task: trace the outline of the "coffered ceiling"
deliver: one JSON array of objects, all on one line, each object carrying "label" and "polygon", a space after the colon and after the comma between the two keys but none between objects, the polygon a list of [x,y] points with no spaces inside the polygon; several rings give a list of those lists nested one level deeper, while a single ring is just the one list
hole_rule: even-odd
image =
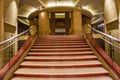
[{"label": "coffered ceiling", "polygon": [[99,22],[103,20],[103,0],[20,0],[19,13],[19,20],[22,20],[23,22],[28,24],[28,20],[27,19],[30,14],[35,11],[39,9],[41,9],[54,6],[69,6],[82,8],[87,10],[91,12],[93,16],[93,20],[92,18],[93,23],[95,23]]}]

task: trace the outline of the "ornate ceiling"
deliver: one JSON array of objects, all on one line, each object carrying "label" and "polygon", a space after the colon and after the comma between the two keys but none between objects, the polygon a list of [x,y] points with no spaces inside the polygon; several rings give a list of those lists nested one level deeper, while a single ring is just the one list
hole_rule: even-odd
[{"label": "ornate ceiling", "polygon": [[99,22],[103,20],[103,0],[20,0],[19,12],[18,17],[19,15],[19,20],[20,20],[27,24],[29,23],[28,20],[27,21],[29,15],[33,12],[39,9],[47,8],[53,6],[66,6],[79,7],[87,10],[91,12],[93,16],[92,21],[94,23],[95,23]]}]

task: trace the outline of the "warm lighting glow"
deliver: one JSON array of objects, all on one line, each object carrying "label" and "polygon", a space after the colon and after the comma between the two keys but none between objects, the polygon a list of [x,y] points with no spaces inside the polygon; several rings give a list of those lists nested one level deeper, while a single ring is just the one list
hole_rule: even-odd
[{"label": "warm lighting glow", "polygon": [[8,7],[6,11],[5,18],[5,22],[13,25],[16,25],[17,14],[18,12],[17,4],[15,0],[13,0],[10,4],[9,6],[8,4]]},{"label": "warm lighting glow", "polygon": [[60,6],[74,6],[73,2],[71,1],[58,1],[56,2],[48,2],[47,7]]},{"label": "warm lighting glow", "polygon": [[91,10],[93,9],[89,6],[82,6],[83,9],[87,10],[92,13],[93,16],[95,14],[94,10]]},{"label": "warm lighting glow", "polygon": [[[107,24],[108,23],[109,23],[118,19],[117,12],[116,5],[114,0],[105,0],[104,5],[104,16]],[[110,6],[108,6],[109,3]]]},{"label": "warm lighting glow", "polygon": [[32,7],[33,8],[30,8],[28,15],[27,13],[28,16],[33,12],[37,10],[37,9]]},{"label": "warm lighting glow", "polygon": [[65,29],[55,29],[55,33],[56,32],[60,33],[65,32]]},{"label": "warm lighting glow", "polygon": [[64,13],[57,13],[55,15],[57,16],[61,16],[62,14],[62,16],[66,14]]},{"label": "warm lighting glow", "polygon": [[35,10],[39,10],[38,9],[27,4],[26,4],[22,6],[23,7],[19,9],[19,15],[21,16],[28,17],[31,13],[37,11]]},{"label": "warm lighting glow", "polygon": [[41,12],[41,16],[45,16],[45,12]]}]

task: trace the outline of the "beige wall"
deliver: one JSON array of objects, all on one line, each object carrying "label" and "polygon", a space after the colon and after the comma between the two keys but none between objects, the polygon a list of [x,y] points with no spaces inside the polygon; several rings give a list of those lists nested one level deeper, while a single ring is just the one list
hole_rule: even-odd
[{"label": "beige wall", "polygon": [[[3,10],[4,6],[4,1],[2,0],[0,0],[0,42],[4,40],[4,8]],[[4,58],[3,58],[4,56],[1,51],[0,54],[0,69],[1,69],[4,63],[2,62],[4,62]],[[1,48],[3,46],[0,46],[0,50]]]},{"label": "beige wall", "polygon": [[119,28],[119,39],[120,37],[120,0],[115,0],[117,9],[118,16],[118,20],[119,26],[118,24]]},{"label": "beige wall", "polygon": [[[106,33],[111,35],[117,38],[120,38],[120,0],[104,0],[104,14],[105,20],[104,18],[105,22],[105,31]],[[120,65],[120,57],[119,50],[116,48],[114,48],[114,50],[113,57],[115,62],[118,62],[116,63]],[[110,49],[110,45],[105,45],[106,47],[106,52],[108,52],[108,54],[112,51],[108,50]]]},{"label": "beige wall", "polygon": [[[19,0],[4,0],[4,4],[5,2],[4,7],[4,16],[5,14],[4,19],[4,27],[5,35],[5,39],[7,39],[17,34],[18,34],[18,17],[17,19],[18,15],[18,12]],[[14,54],[17,52],[17,43],[15,44],[16,48],[14,50],[15,53]],[[8,32],[8,36],[7,34]],[[13,35],[10,35],[11,34]]]},{"label": "beige wall", "polygon": [[9,2],[5,2],[8,4],[5,4],[5,23],[7,23],[11,25],[16,26],[17,25],[17,21],[18,9],[18,5],[17,0],[9,0],[12,2],[10,2],[7,0]]},{"label": "beige wall", "polygon": [[74,11],[73,9],[72,16],[72,23],[71,21],[72,25],[72,27],[71,25],[73,33],[72,34],[78,35],[82,35],[82,17],[81,10],[77,9],[75,9]]},{"label": "beige wall", "polygon": [[[17,24],[18,20],[17,22],[18,8],[18,4],[19,0],[0,0],[0,41],[2,41],[9,38],[15,34],[17,34]],[[1,67],[7,63],[5,63],[8,59],[9,61],[9,55],[10,53],[9,52],[5,53],[6,50],[1,52],[4,52],[4,54],[0,54],[0,68],[3,68]],[[17,50],[17,46],[16,46],[13,52],[14,52],[14,53],[11,53],[11,55],[14,55],[15,52]]]},{"label": "beige wall", "polygon": [[4,40],[4,1],[2,0],[0,0],[0,42]]},{"label": "beige wall", "polygon": [[[115,30],[115,29],[119,29],[119,23],[118,19],[119,21],[118,14],[117,10],[118,11],[117,9],[116,2],[115,3],[116,0],[104,0],[104,16],[105,30],[106,28],[105,33],[108,33],[109,35],[108,31]],[[117,37],[119,36],[118,34]],[[111,6],[108,6],[109,5]]]},{"label": "beige wall", "polygon": [[117,8],[117,12],[119,16],[120,14],[120,0],[115,0],[116,6]]},{"label": "beige wall", "polygon": [[49,23],[50,25],[49,20],[49,16],[48,12],[40,12],[39,15],[39,27],[38,34],[41,35],[49,35],[50,31],[50,27]]},{"label": "beige wall", "polygon": [[[103,20],[105,20],[106,32],[107,33],[109,31],[118,29],[120,31],[120,0],[104,0],[104,15],[105,19]],[[118,37],[120,37],[120,32],[118,33],[119,35],[116,36]],[[113,35],[115,36],[117,35]],[[109,5],[111,6],[108,6]]]},{"label": "beige wall", "polygon": [[115,2],[114,0],[104,0],[104,16],[106,24],[118,19],[117,15],[117,11],[116,7]]}]

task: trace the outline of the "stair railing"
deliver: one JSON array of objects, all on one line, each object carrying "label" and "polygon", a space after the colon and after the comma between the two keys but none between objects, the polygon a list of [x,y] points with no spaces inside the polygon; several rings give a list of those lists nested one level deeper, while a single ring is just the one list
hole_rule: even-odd
[{"label": "stair railing", "polygon": [[[22,54],[24,51],[24,49],[26,49],[32,41],[33,39],[34,36],[35,38],[36,32],[37,31],[35,26],[33,26],[17,35],[14,36],[2,42],[0,42],[0,59],[1,57],[0,62],[1,64],[0,65],[3,65],[1,66],[0,67],[0,80],[2,80],[2,79],[7,72],[7,70],[8,72],[10,68],[15,64],[18,59]],[[19,50],[17,49],[16,49],[18,45],[18,41],[20,41],[21,40],[26,40],[22,47],[24,48]]]},{"label": "stair railing", "polygon": [[83,27],[83,28],[85,34],[85,36],[87,39],[96,50],[103,58],[108,64],[115,72],[120,78],[120,66],[119,68],[120,64],[120,39],[114,37],[105,33],[95,29],[96,28],[91,27],[91,25],[87,24],[86,23]]}]

